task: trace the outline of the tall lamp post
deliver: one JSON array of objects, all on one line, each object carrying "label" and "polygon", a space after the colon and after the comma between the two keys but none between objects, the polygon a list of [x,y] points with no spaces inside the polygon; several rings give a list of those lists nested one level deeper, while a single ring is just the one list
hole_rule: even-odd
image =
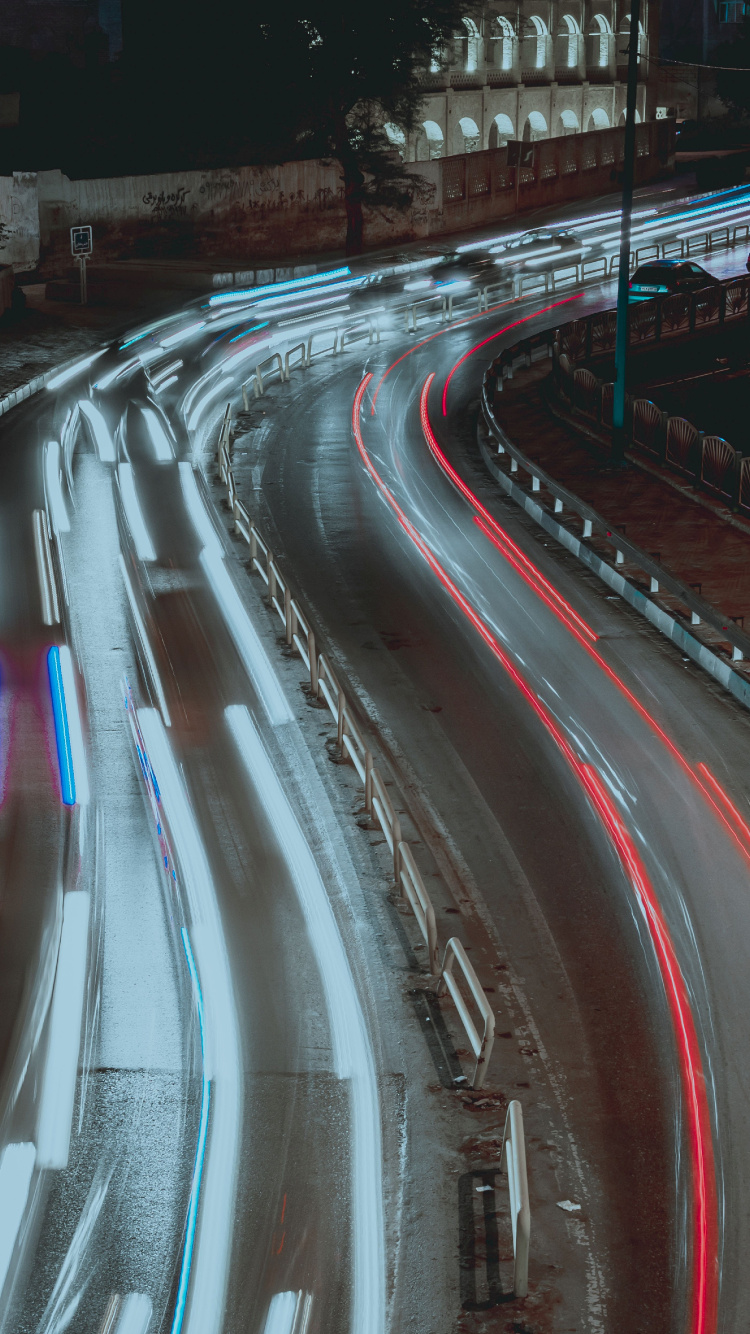
[{"label": "tall lamp post", "polygon": [[616,377],[614,390],[613,415],[612,462],[621,466],[624,461],[625,439],[624,423],[625,411],[625,380],[628,339],[628,304],[632,206],[635,168],[635,115],[636,111],[640,25],[640,0],[631,0],[626,114],[622,195],[622,205],[617,310],[615,359]]}]

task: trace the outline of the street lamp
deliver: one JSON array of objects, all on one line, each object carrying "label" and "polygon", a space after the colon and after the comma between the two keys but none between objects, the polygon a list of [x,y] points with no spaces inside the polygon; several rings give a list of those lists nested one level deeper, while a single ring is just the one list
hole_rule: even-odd
[{"label": "street lamp", "polygon": [[625,382],[628,340],[628,307],[630,272],[631,221],[635,166],[635,131],[640,23],[640,0],[631,0],[626,114],[622,194],[622,204],[618,285],[615,361],[616,374],[613,405],[612,463],[621,467],[624,463],[625,437],[624,421],[625,411]]}]

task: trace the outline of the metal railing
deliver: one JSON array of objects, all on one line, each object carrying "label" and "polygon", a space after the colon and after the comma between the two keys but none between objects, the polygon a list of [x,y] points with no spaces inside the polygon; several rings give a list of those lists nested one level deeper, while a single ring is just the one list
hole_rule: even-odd
[{"label": "metal railing", "polygon": [[[402,902],[409,905],[427,949],[427,971],[433,976],[440,974],[439,992],[443,984],[453,999],[476,1056],[473,1087],[482,1088],[494,1040],[495,1017],[461,943],[453,938],[447,945],[441,970],[435,911],[411,850],[403,839],[400,818],[382,774],[377,769],[359,723],[327,655],[318,648],[312,623],[297,599],[270,546],[236,492],[231,461],[232,426],[231,405],[227,404],[220,428],[217,449],[217,465],[220,479],[226,490],[236,532],[249,547],[251,572],[258,574],[265,586],[267,604],[283,624],[286,649],[299,655],[308,673],[307,693],[311,704],[328,709],[337,724],[336,747],[340,761],[351,762],[363,787],[365,814],[384,834],[390,853],[395,889]],[[484,1026],[481,1037],[478,1033],[452,971],[457,961],[481,1014]]]},{"label": "metal railing", "polygon": [[[241,385],[244,409],[248,411],[250,407],[248,389],[252,385],[254,398],[264,395],[270,368],[277,373],[281,383],[289,382],[292,369],[306,369],[312,364],[314,343],[316,339],[328,338],[328,346],[315,348],[315,355],[343,351],[348,343],[367,337],[369,343],[380,342],[381,332],[378,321],[366,317],[344,326],[338,325],[313,330],[309,335],[306,342],[301,342],[287,349],[283,356],[280,352],[273,353],[257,365],[251,375]],[[291,362],[294,356],[299,358],[294,366]]]},{"label": "metal railing", "polygon": [[528,1293],[528,1265],[530,1238],[530,1208],[522,1108],[519,1100],[512,1100],[508,1107],[503,1135],[503,1145],[507,1166],[514,1258],[514,1294],[516,1298],[525,1298]]},{"label": "metal railing", "polygon": [[559,515],[566,511],[577,515],[581,521],[581,539],[595,536],[612,549],[617,567],[627,562],[648,576],[651,594],[663,589],[683,604],[693,626],[702,622],[716,630],[731,647],[734,662],[750,657],[750,637],[732,621],[709,605],[694,590],[677,579],[654,557],[646,553],[616,529],[594,509],[552,478],[544,469],[529,459],[502,431],[495,418],[492,406],[491,368],[485,378],[482,401],[484,416],[493,437],[497,454],[507,454],[511,461],[511,473],[517,473],[519,468],[529,476],[532,491],[540,491],[542,487],[554,498],[554,514]]},{"label": "metal railing", "polygon": [[[454,937],[447,942],[437,990],[439,996],[444,985],[453,1000],[476,1058],[476,1062],[472,1084],[474,1089],[482,1089],[494,1042],[495,1017],[465,951],[464,947],[458,939]],[[480,1035],[453,971],[456,961],[458,964],[483,1020],[483,1031]]]}]

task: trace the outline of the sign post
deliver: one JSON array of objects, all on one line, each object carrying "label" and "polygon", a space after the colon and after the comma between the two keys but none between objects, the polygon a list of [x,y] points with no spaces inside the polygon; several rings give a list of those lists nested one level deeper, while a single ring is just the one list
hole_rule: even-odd
[{"label": "sign post", "polygon": [[80,270],[80,304],[87,304],[87,285],[86,262],[93,249],[93,240],[92,227],[89,225],[70,228],[71,238],[71,250],[73,257],[78,259]]}]

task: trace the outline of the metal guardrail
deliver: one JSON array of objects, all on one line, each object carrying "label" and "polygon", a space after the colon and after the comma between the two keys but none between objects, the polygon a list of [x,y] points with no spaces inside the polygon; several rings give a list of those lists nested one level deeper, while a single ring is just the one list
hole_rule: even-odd
[{"label": "metal guardrail", "polygon": [[52,626],[60,623],[60,608],[51,550],[51,540],[47,510],[35,509],[33,513],[33,523],[35,551],[42,609],[42,618],[45,625]]},{"label": "metal guardrail", "polygon": [[663,587],[685,607],[694,626],[702,621],[721,634],[722,638],[730,644],[734,662],[750,657],[750,636],[727,617],[722,616],[692,589],[673,576],[657,559],[649,555],[612,526],[594,509],[559,483],[537,464],[531,461],[502,431],[494,415],[491,398],[492,394],[491,368],[485,379],[482,396],[483,415],[492,436],[498,454],[507,454],[511,461],[511,473],[516,473],[520,468],[531,480],[532,491],[539,491],[543,487],[554,499],[554,514],[560,515],[566,510],[578,516],[582,523],[581,540],[595,535],[613,549],[616,567],[628,562],[648,576],[651,593],[656,593]]},{"label": "metal guardrail", "polygon": [[[440,978],[454,1001],[476,1055],[473,1088],[482,1088],[494,1040],[495,1017],[461,943],[454,938],[448,944],[441,970],[434,908],[409,845],[402,839],[401,824],[385,781],[377,769],[352,708],[326,654],[318,650],[312,623],[296,598],[269,545],[237,495],[231,463],[231,404],[227,404],[219,433],[217,456],[219,476],[226,489],[236,531],[250,548],[250,567],[264,582],[268,605],[283,623],[285,646],[300,657],[309,675],[308,696],[312,704],[328,708],[337,725],[336,745],[341,760],[351,762],[363,786],[365,814],[383,831],[390,852],[396,890],[402,901],[409,905],[427,948],[429,973]],[[482,1016],[484,1028],[480,1038],[452,971],[456,958]]]},{"label": "metal guardrail", "polygon": [[530,1207],[527,1172],[522,1108],[519,1100],[512,1100],[508,1107],[503,1135],[503,1146],[507,1163],[514,1258],[514,1294],[516,1298],[525,1298],[528,1293],[528,1265],[530,1238]]},{"label": "metal guardrail", "polygon": [[[486,1072],[494,1043],[495,1017],[461,942],[453,936],[447,943],[437,989],[438,996],[445,985],[454,1002],[476,1058],[476,1062],[472,1084],[473,1088],[482,1089]],[[453,974],[453,969],[457,961],[483,1020],[483,1031],[480,1035],[465,999]]]},{"label": "metal guardrail", "polygon": [[[311,331],[306,342],[301,342],[286,350],[284,356],[279,352],[273,353],[257,365],[252,374],[241,386],[245,411],[249,410],[248,388],[252,385],[254,397],[264,396],[269,367],[278,372],[280,383],[289,382],[292,368],[308,369],[312,362],[314,341],[323,338],[333,339],[329,346],[315,349],[315,354],[330,353],[334,354],[345,349],[346,344],[367,336],[369,343],[380,342],[381,335],[380,326],[376,320],[366,317],[342,327],[340,324]],[[293,367],[292,358],[299,355],[299,359]]]}]

